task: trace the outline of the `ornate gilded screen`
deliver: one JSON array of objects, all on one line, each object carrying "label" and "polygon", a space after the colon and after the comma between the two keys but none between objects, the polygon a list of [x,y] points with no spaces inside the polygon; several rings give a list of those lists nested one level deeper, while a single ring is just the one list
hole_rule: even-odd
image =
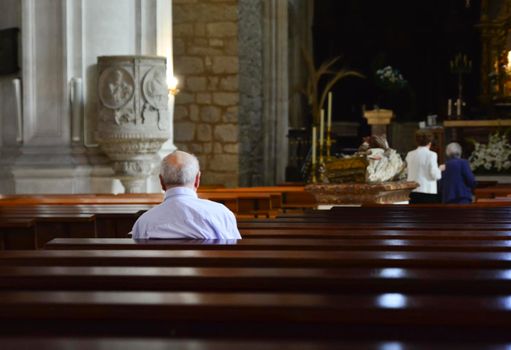
[{"label": "ornate gilded screen", "polygon": [[481,80],[482,86],[481,103],[488,105],[506,102],[511,102],[511,5],[511,0],[503,0],[499,1],[491,0],[483,0],[481,4],[481,20],[479,26],[481,31],[482,45]]}]

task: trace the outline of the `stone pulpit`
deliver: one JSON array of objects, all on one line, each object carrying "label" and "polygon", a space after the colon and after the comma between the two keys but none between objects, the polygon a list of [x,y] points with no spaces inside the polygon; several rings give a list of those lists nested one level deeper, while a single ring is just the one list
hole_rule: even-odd
[{"label": "stone pulpit", "polygon": [[97,126],[97,139],[104,153],[110,158],[115,174],[121,181],[127,193],[144,192],[146,179],[154,172],[157,161],[157,152],[170,136],[170,128],[168,115],[168,90],[166,80],[166,57],[136,56],[104,56],[98,58],[98,102],[99,106]]}]

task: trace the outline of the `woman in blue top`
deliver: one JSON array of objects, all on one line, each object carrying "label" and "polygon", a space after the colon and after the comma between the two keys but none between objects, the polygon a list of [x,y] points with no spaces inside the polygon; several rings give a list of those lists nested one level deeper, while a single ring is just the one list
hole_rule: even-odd
[{"label": "woman in blue top", "polygon": [[447,145],[446,150],[446,154],[448,159],[445,164],[445,170],[443,171],[441,184],[442,190],[442,202],[448,204],[468,204],[472,202],[472,191],[476,185],[476,181],[471,169],[468,161],[464,159],[461,159],[462,149],[458,143],[453,142]]}]

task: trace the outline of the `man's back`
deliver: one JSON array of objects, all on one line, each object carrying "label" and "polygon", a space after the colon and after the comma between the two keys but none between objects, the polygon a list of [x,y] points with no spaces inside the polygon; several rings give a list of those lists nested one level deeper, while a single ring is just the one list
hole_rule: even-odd
[{"label": "man's back", "polygon": [[221,204],[207,200],[199,199],[195,191],[186,187],[174,187],[166,190],[164,202],[159,205],[146,212],[138,219],[133,228],[132,233],[134,239],[148,239],[157,238],[164,239],[181,238],[204,239],[240,239],[241,237],[237,228],[236,221],[234,214]]}]

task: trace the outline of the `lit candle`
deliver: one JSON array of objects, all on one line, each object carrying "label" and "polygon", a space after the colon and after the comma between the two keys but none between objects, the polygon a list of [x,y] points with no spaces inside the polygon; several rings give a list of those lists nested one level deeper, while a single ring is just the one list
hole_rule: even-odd
[{"label": "lit candle", "polygon": [[324,109],[321,109],[320,118],[320,130],[319,139],[320,151],[322,150],[324,141]]},{"label": "lit candle", "polygon": [[312,128],[312,164],[315,165],[316,163],[316,141],[317,143],[316,136],[316,128],[314,125]]},{"label": "lit candle", "polygon": [[462,102],[460,98],[458,98],[456,103],[457,111],[457,116],[461,116],[461,106]]},{"label": "lit candle", "polygon": [[332,92],[329,92],[328,95],[328,105],[327,124],[327,132],[329,133],[331,132],[332,120]]}]

